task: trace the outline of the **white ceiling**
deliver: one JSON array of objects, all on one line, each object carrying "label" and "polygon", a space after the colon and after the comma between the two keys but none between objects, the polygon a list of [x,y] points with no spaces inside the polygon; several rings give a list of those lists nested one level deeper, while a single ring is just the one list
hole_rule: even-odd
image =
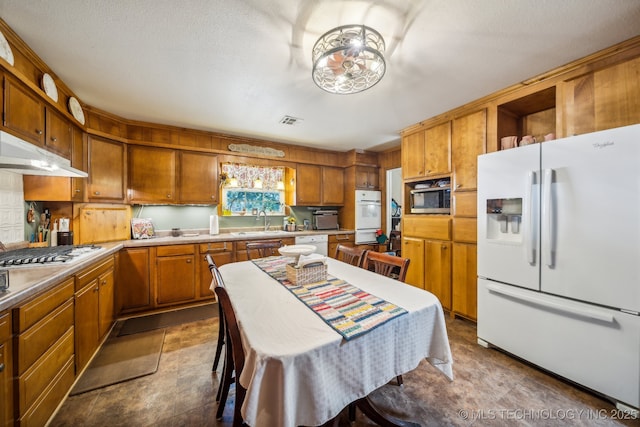
[{"label": "white ceiling", "polygon": [[[296,0],[0,0],[0,16],[54,71],[83,102],[125,118],[343,151],[354,148],[379,150],[398,142],[400,130],[417,122],[640,34],[640,0],[380,0],[376,1]],[[371,89],[355,95],[333,95],[320,90],[311,79],[311,48],[319,36],[338,25],[363,23],[381,32],[387,44],[387,72],[382,81]],[[303,120],[292,127],[278,123],[286,114]]]}]

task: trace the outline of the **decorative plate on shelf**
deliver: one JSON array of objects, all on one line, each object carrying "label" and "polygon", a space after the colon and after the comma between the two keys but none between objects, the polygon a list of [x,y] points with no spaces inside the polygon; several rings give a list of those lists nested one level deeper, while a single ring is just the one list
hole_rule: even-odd
[{"label": "decorative plate on shelf", "polygon": [[10,46],[8,42],[2,33],[0,31],[0,57],[7,61],[10,65],[14,66],[14,57]]},{"label": "decorative plate on shelf", "polygon": [[68,101],[68,106],[71,113],[75,119],[79,122],[84,125],[85,123],[85,117],[81,106],[78,100],[74,97],[70,97]]},{"label": "decorative plate on shelf", "polygon": [[42,86],[45,92],[50,98],[56,102],[58,101],[58,93],[56,85],[52,77],[48,73],[44,73],[42,80]]}]

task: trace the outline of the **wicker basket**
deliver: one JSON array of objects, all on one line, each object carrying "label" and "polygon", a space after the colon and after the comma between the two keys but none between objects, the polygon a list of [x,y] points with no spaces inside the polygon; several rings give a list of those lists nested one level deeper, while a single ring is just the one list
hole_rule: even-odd
[{"label": "wicker basket", "polygon": [[298,268],[294,267],[294,264],[287,264],[286,269],[287,279],[294,284],[301,285],[323,281],[327,279],[327,265],[325,264],[317,266]]}]

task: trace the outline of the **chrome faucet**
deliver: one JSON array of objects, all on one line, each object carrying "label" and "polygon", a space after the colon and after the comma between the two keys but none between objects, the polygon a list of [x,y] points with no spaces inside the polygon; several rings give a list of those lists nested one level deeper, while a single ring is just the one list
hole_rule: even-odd
[{"label": "chrome faucet", "polygon": [[270,225],[270,221],[268,219],[265,209],[261,209],[256,216],[256,221],[259,220],[261,214],[264,215],[264,231],[268,231]]}]

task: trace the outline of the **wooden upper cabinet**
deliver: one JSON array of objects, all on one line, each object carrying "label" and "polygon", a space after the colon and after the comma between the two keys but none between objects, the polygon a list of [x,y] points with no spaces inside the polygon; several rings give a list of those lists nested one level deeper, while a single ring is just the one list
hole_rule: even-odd
[{"label": "wooden upper cabinet", "polygon": [[451,121],[446,122],[432,127],[425,130],[421,130],[403,137],[401,153],[402,157],[402,167],[403,179],[421,178],[426,176],[448,174],[451,172]]},{"label": "wooden upper cabinet", "polygon": [[129,145],[128,150],[129,201],[134,203],[147,202],[175,203],[177,199],[176,194],[176,162],[177,154],[176,150],[152,147]]},{"label": "wooden upper cabinet", "polygon": [[41,147],[45,147],[45,109],[42,101],[26,87],[17,81],[9,77],[5,77],[4,82],[4,116],[3,125],[15,134],[28,141]]},{"label": "wooden upper cabinet", "polygon": [[455,191],[475,190],[477,186],[477,156],[485,152],[486,146],[486,111],[485,109],[454,119],[452,133],[452,152],[453,174],[453,184]]},{"label": "wooden upper cabinet", "polygon": [[568,136],[592,132],[639,123],[640,119],[640,57],[569,80],[565,82],[563,91],[565,116],[563,136]]},{"label": "wooden upper cabinet", "polygon": [[89,177],[87,185],[87,196],[89,201],[103,201],[124,202],[125,196],[125,164],[126,154],[124,144],[119,142],[90,136],[88,143],[88,155]]},{"label": "wooden upper cabinet", "polygon": [[70,122],[60,114],[51,108],[46,108],[46,123],[45,148],[67,159],[71,159],[73,138],[72,133],[72,127]]},{"label": "wooden upper cabinet", "polygon": [[446,174],[451,173],[451,122],[448,121],[441,124],[425,130],[424,134],[425,148],[424,167],[425,175]]},{"label": "wooden upper cabinet", "polygon": [[178,202],[183,203],[214,204],[218,203],[218,186],[219,180],[217,156],[209,154],[184,151],[179,153],[178,194]]},{"label": "wooden upper cabinet", "polygon": [[322,205],[344,205],[344,171],[342,168],[332,167],[322,167]]},{"label": "wooden upper cabinet", "polygon": [[316,165],[298,164],[296,168],[296,197],[295,204],[300,205],[319,205],[322,203],[321,194],[322,187],[321,178],[321,167]]},{"label": "wooden upper cabinet", "polygon": [[376,190],[380,188],[379,183],[379,170],[377,167],[363,166],[355,166],[355,185],[356,189]]},{"label": "wooden upper cabinet", "polygon": [[403,179],[408,179],[422,177],[425,173],[425,152],[424,131],[421,130],[411,134],[403,136],[401,144],[402,170]]}]

